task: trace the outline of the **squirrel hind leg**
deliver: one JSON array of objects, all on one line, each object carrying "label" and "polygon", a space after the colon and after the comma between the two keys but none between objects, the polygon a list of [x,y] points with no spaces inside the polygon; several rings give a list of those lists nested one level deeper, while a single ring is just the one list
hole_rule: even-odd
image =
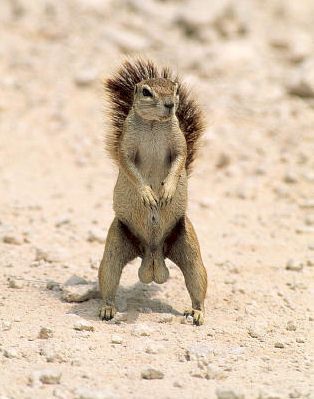
[{"label": "squirrel hind leg", "polygon": [[166,282],[169,277],[169,271],[166,266],[163,253],[161,249],[155,252],[147,251],[144,256],[141,265],[139,269],[138,274],[140,281],[147,284],[153,282],[153,281],[159,284]]}]

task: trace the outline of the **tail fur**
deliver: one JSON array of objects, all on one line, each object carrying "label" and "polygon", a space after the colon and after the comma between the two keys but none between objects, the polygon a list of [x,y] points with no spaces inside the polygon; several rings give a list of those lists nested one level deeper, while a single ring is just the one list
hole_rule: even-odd
[{"label": "tail fur", "polygon": [[180,78],[172,73],[169,68],[162,68],[160,71],[153,62],[148,60],[137,59],[133,61],[125,61],[121,66],[113,77],[105,81],[105,90],[109,98],[110,106],[110,119],[113,127],[106,137],[106,148],[109,154],[114,160],[118,160],[118,153],[124,122],[132,106],[134,87],[140,81],[153,78],[166,78],[178,82],[180,99],[178,109],[176,114],[181,129],[184,133],[187,145],[187,152],[186,169],[189,175],[191,171],[191,166],[195,158],[198,147],[199,140],[205,128],[202,112],[198,104],[191,96],[187,86],[183,84]]}]

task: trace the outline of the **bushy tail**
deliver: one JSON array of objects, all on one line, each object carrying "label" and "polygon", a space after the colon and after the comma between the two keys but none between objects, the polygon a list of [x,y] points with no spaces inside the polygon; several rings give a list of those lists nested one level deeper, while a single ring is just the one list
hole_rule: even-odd
[{"label": "bushy tail", "polygon": [[110,106],[110,119],[113,127],[106,137],[106,147],[110,155],[114,160],[118,160],[118,153],[124,122],[132,106],[133,100],[134,86],[143,80],[155,78],[166,78],[178,82],[179,88],[179,106],[176,114],[179,121],[179,125],[185,136],[187,144],[187,153],[186,168],[189,175],[191,171],[191,166],[195,158],[197,150],[197,145],[204,130],[204,121],[201,109],[197,103],[192,97],[187,87],[182,82],[180,78],[176,76],[167,68],[158,69],[153,62],[148,60],[137,59],[133,61],[125,61],[121,66],[113,77],[105,80],[105,90],[109,98]]}]

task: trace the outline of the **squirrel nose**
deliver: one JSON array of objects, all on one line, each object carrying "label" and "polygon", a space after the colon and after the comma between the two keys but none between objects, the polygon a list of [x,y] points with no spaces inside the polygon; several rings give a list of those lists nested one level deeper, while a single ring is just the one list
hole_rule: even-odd
[{"label": "squirrel nose", "polygon": [[172,101],[164,103],[164,106],[170,110],[174,107],[174,103]]}]

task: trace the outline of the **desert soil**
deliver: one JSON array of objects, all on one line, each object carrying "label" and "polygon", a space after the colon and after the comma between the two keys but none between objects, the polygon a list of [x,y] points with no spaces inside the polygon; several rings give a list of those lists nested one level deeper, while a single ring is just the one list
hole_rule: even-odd
[{"label": "desert soil", "polygon": [[[0,5],[0,305],[0,397],[13,399],[62,398],[68,399],[145,398],[263,399],[314,398],[314,10],[313,0],[148,1],[50,0],[1,0]],[[125,268],[118,294],[118,316],[110,323],[98,320],[99,298],[94,295],[98,268],[107,231],[113,218],[112,197],[117,171],[104,152],[103,139],[107,129],[103,111],[106,107],[101,82],[127,54],[149,56],[176,69],[193,88],[204,109],[208,123],[201,152],[189,183],[189,215],[196,229],[209,278],[205,325],[197,327],[184,320],[182,312],[190,303],[181,272],[169,261],[170,279],[163,285],[144,285],[138,282],[139,259]],[[75,303],[85,293],[89,300]]]}]

